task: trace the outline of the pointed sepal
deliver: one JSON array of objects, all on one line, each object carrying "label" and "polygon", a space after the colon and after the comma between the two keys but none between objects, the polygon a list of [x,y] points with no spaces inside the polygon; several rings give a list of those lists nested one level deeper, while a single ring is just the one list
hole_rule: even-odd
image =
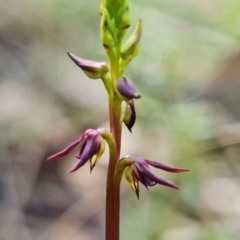
[{"label": "pointed sepal", "polygon": [[149,160],[146,159],[145,161],[150,165],[154,167],[168,172],[177,173],[186,172],[190,170],[185,168],[181,168],[171,167],[166,165],[159,162],[157,162]]},{"label": "pointed sepal", "polygon": [[103,62],[98,62],[82,59],[69,52],[67,52],[68,56],[72,59],[75,64],[80,67],[87,76],[92,79],[97,79],[101,78],[109,71],[109,67],[107,63]]},{"label": "pointed sepal", "polygon": [[122,49],[121,50],[121,58],[128,61],[128,62],[132,60],[135,56],[136,57],[139,52],[140,48],[140,42],[142,31],[142,24],[141,20],[139,20],[135,29],[133,33],[128,40],[124,45]]},{"label": "pointed sepal", "polygon": [[101,16],[102,14],[101,20],[101,24],[100,28],[101,34],[100,32],[101,37],[101,41],[102,41],[104,47],[108,49],[109,48],[113,48],[116,44],[117,41],[116,36],[115,30],[113,26],[113,24],[110,18],[108,11],[104,8],[102,6],[101,11]]},{"label": "pointed sepal", "polygon": [[130,186],[137,196],[138,200],[139,198],[139,185],[137,180],[134,174],[133,175],[133,171],[132,166],[129,166],[125,171],[125,177]]},{"label": "pointed sepal", "polygon": [[86,135],[86,133],[83,134],[77,139],[72,142],[65,148],[61,151],[47,158],[47,161],[55,160],[67,155],[70,152],[76,147],[85,139]]}]

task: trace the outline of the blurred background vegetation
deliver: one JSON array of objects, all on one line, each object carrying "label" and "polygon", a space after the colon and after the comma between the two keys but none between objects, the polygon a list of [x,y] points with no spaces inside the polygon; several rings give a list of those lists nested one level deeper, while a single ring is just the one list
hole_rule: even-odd
[{"label": "blurred background vegetation", "polygon": [[[141,52],[128,68],[127,76],[132,79],[143,97],[136,102],[137,120],[132,136],[124,127],[122,155],[131,154],[147,157],[170,165],[189,168],[191,172],[177,175],[161,173],[165,177],[180,185],[183,190],[177,191],[159,186],[147,190],[141,187],[139,202],[124,180],[122,185],[121,210],[121,240],[240,240],[240,166],[239,162],[240,148],[240,44],[240,0],[150,0],[131,0],[132,22],[130,33],[139,18],[143,21],[143,32]],[[45,163],[46,157],[61,149],[83,132],[87,128],[108,127],[108,114],[107,97],[101,81],[91,81],[67,58],[66,49],[81,57],[98,61],[107,61],[99,39],[99,1],[93,0],[40,0],[0,0],[0,200],[0,240],[78,240],[104,240],[104,207],[106,173],[108,158],[107,153],[90,176],[88,165],[71,175],[67,174],[67,170],[74,164],[76,153],[55,162]]]}]

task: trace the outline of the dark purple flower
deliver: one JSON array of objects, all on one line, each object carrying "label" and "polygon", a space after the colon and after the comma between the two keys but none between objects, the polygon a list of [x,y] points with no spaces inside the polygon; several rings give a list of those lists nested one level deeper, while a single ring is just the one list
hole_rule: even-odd
[{"label": "dark purple flower", "polygon": [[135,87],[131,81],[125,77],[121,77],[123,78],[118,79],[116,83],[116,86],[118,91],[124,98],[129,99],[133,99],[133,98],[137,99],[141,97],[137,92],[136,88]]},{"label": "dark purple flower", "polygon": [[56,154],[51,156],[47,159],[48,161],[57,159],[62,157],[66,155],[76,147],[82,143],[82,145],[80,149],[79,154],[76,158],[79,159],[77,163],[69,172],[73,172],[77,170],[82,166],[89,160],[90,160],[90,170],[92,171],[93,168],[99,160],[103,153],[105,149],[105,143],[102,137],[98,131],[97,130],[89,129],[77,139],[71,143],[64,149]]},{"label": "dark purple flower", "polygon": [[139,199],[139,182],[140,182],[147,188],[150,186],[155,186],[153,185],[158,184],[170,187],[170,188],[179,189],[179,187],[173,183],[156,175],[150,170],[149,165],[162,170],[170,172],[177,173],[189,171],[188,169],[182,168],[178,168],[167,166],[161,163],[156,162],[140,157],[141,158],[136,158],[132,156],[128,155],[120,160],[119,162],[119,166],[122,166],[121,167],[125,165],[125,176],[129,184],[136,194]]}]

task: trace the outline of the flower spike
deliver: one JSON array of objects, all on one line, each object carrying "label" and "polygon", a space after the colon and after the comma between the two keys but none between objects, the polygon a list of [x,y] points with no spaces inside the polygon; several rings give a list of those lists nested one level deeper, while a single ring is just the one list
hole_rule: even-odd
[{"label": "flower spike", "polygon": [[[122,176],[122,175],[125,170],[125,176],[130,186],[136,194],[139,199],[139,182],[140,182],[147,188],[151,186],[153,186],[157,184],[163,185],[171,188],[178,189],[179,189],[179,187],[173,183],[156,175],[150,170],[149,165],[169,172],[177,173],[189,171],[189,170],[184,168],[180,168],[170,167],[158,162],[151,161],[141,157],[140,158],[136,158],[132,156],[128,155],[120,160],[117,167],[116,173],[116,177]],[[125,168],[122,167],[124,166]]]},{"label": "flower spike", "polygon": [[74,172],[84,165],[89,159],[90,163],[90,171],[93,171],[92,170],[101,157],[105,149],[105,143],[101,135],[97,130],[89,129],[77,139],[71,143],[64,149],[58,153],[54,155],[49,157],[47,160],[54,160],[62,157],[66,155],[71,151],[77,146],[83,143],[80,149],[79,155],[75,158],[79,159],[76,165],[69,171],[70,173]]}]

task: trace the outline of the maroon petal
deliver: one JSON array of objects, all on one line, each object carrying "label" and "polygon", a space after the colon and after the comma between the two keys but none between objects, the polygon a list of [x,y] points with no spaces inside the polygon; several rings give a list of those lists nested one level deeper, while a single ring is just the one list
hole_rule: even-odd
[{"label": "maroon petal", "polygon": [[138,170],[135,166],[133,169],[134,174],[138,181],[139,180],[148,190],[148,186],[154,186],[156,183],[148,179],[145,175],[138,171]]},{"label": "maroon petal", "polygon": [[86,163],[86,160],[85,162],[81,160],[83,159],[79,159],[79,160],[75,166],[70,170],[69,169],[69,173],[72,173],[76,171]]},{"label": "maroon petal", "polygon": [[128,99],[131,99],[136,98],[136,99],[141,97],[137,92],[137,91],[135,87],[131,81],[125,77],[123,77],[117,80],[117,89],[120,94]]},{"label": "maroon petal", "polygon": [[158,176],[151,172],[152,171],[147,170],[146,169],[145,174],[150,180],[159,184],[167,186],[175,189],[179,189],[179,187],[170,181],[169,181]]},{"label": "maroon petal", "polygon": [[99,134],[97,133],[93,133],[95,134],[89,134],[89,135],[86,141],[86,145],[82,146],[84,147],[82,151],[80,153],[79,159],[78,163],[74,166],[74,168],[69,171],[71,173],[77,170],[82,166],[97,152],[99,145],[99,140],[98,142]]},{"label": "maroon petal", "polygon": [[82,142],[86,135],[85,133],[82,135],[77,139],[71,143],[64,149],[56,154],[51,156],[47,159],[47,161],[54,160],[62,157],[66,155],[78,145]]},{"label": "maroon petal", "polygon": [[81,159],[86,160],[90,159],[94,154],[98,151],[100,143],[101,138],[98,133],[97,133],[93,135],[89,135],[88,140],[87,138],[87,142],[81,155]]},{"label": "maroon petal", "polygon": [[140,172],[138,170],[135,165],[134,167],[133,165],[133,173],[136,179],[142,183],[146,188],[147,186],[145,182],[144,175]]},{"label": "maroon petal", "polygon": [[82,145],[80,149],[79,154],[79,155],[75,157],[78,159],[80,159],[82,155],[82,154],[87,142],[87,140],[86,138]]},{"label": "maroon petal", "polygon": [[146,161],[141,160],[137,162],[137,164],[139,171],[143,174],[150,180],[159,184],[167,186],[175,189],[179,189],[179,187],[173,183],[158,176],[151,172],[151,171],[148,166]]},{"label": "maroon petal", "polygon": [[178,173],[183,172],[189,171],[188,169],[182,168],[177,168],[168,166],[158,162],[152,161],[146,159],[146,162],[150,165],[156,168],[161,169],[168,172]]}]

